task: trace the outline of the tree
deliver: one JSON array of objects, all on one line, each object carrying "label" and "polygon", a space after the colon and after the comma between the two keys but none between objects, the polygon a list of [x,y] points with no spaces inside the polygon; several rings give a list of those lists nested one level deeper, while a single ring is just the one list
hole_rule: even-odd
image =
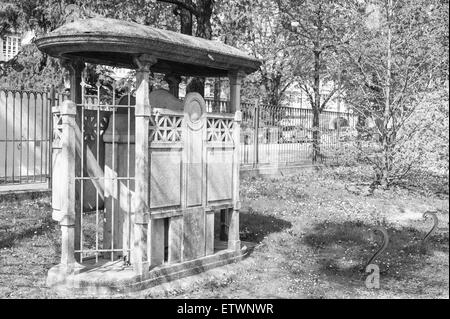
[{"label": "tree", "polygon": [[71,16],[78,18],[86,18],[96,16],[101,16],[126,20],[148,25],[156,26],[172,30],[178,29],[178,23],[167,10],[168,5],[164,3],[156,2],[156,0],[130,0],[125,2],[118,0],[100,1],[78,0],[7,0],[6,2],[14,11],[18,17],[20,28],[25,29],[35,28],[38,33],[43,34],[51,31],[69,21]]},{"label": "tree", "polygon": [[241,48],[260,60],[261,64],[259,71],[247,77],[244,83],[246,98],[259,98],[264,105],[272,107],[277,107],[281,105],[286,91],[294,81],[292,60],[293,62],[292,50],[288,47],[287,36],[282,26],[277,6],[274,1],[248,0],[244,1],[223,1],[218,8],[219,13],[215,22],[217,26],[218,35],[224,42]]},{"label": "tree", "polygon": [[[65,23],[70,22],[76,18],[85,18],[99,16],[121,19],[172,30],[177,30],[179,24],[173,15],[167,9],[169,5],[151,0],[131,0],[126,2],[118,0],[92,2],[88,0],[68,0],[64,1],[54,0],[8,0],[0,8],[0,17],[5,17],[0,25],[6,25],[1,30],[14,26],[18,31],[35,30],[38,36],[49,32]],[[11,85],[22,86],[38,89],[42,89],[51,84],[62,86],[63,82],[62,69],[59,60],[50,57],[40,52],[33,43],[23,48],[15,58],[4,65],[0,65],[1,82]],[[89,77],[95,82],[89,83],[94,86],[97,80],[107,78],[106,74],[99,72],[96,77]],[[99,71],[95,66],[88,65],[88,69],[94,68]]]},{"label": "tree", "polygon": [[[436,90],[442,90],[446,83],[448,93],[448,42],[443,44],[440,23],[448,24],[448,5],[442,1],[392,0],[380,0],[365,2],[365,12],[353,11],[357,36],[349,42],[345,50],[348,58],[348,69],[352,75],[347,84],[345,100],[350,103],[357,112],[374,124],[372,129],[361,127],[372,137],[377,134],[378,154],[366,154],[366,159],[371,162],[375,170],[375,183],[387,187],[407,174],[421,158],[417,156],[418,145],[412,144],[413,136],[419,132],[423,132],[424,127],[419,121],[415,123],[411,122],[417,110]],[[447,21],[441,20],[444,16],[441,11],[447,11]],[[437,51],[442,53],[446,51],[447,55],[436,56]]]},{"label": "tree", "polygon": [[[192,35],[193,21],[192,17],[196,17],[196,31],[195,36],[207,39],[212,39],[212,20],[213,10],[216,0],[198,0],[195,2],[191,0],[157,0],[157,1],[176,5],[172,12],[180,17],[180,32],[188,35]],[[193,77],[185,90],[189,92],[193,91],[198,92],[204,97],[205,78],[201,77]],[[215,96],[217,100],[217,94]]]},{"label": "tree", "polygon": [[344,80],[343,69],[339,67],[340,53],[340,47],[348,35],[347,27],[351,22],[348,13],[348,7],[353,6],[353,1],[340,2],[329,0],[276,0],[280,11],[284,27],[289,36],[290,45],[295,49],[295,74],[302,90],[306,93],[313,112],[313,139],[312,160],[314,164],[321,157],[319,119],[320,114],[326,107],[328,102],[339,92],[341,84]]},{"label": "tree", "polygon": [[195,36],[207,39],[212,39],[212,18],[213,10],[216,0],[198,0],[195,2],[191,0],[157,0],[157,1],[175,5],[173,13],[180,16],[181,29],[181,33],[192,35],[192,17],[196,17],[196,31]]},{"label": "tree", "polygon": [[[286,48],[286,36],[283,32],[277,6],[273,1],[251,0],[238,1],[234,0],[219,1],[203,0],[192,1],[188,0],[158,0],[176,5],[175,11],[180,14],[182,34],[183,32],[183,20],[186,15],[179,12],[189,12],[190,16],[196,19],[196,36],[208,39],[215,37],[221,38],[225,43],[243,48],[262,61],[262,65],[259,72],[246,78],[244,85],[248,96],[248,91],[252,91],[254,97],[259,96],[261,86],[263,90],[263,103],[275,107],[280,105],[286,91],[293,81],[290,52]],[[216,78],[214,85],[215,99],[219,98],[219,82]],[[199,86],[204,87],[203,79]],[[189,22],[185,29],[189,30]]]},{"label": "tree", "polygon": [[1,38],[6,34],[12,30],[17,29],[18,25],[18,19],[19,19],[18,15],[16,11],[11,3],[1,3],[0,6],[0,38]]}]

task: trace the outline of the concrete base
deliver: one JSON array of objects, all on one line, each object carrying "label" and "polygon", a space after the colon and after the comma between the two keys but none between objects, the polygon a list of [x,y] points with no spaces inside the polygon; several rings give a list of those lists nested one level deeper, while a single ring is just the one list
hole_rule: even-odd
[{"label": "concrete base", "polygon": [[148,276],[144,277],[136,275],[132,267],[126,265],[121,261],[113,261],[101,260],[96,264],[83,263],[83,268],[75,271],[71,274],[67,275],[66,270],[59,265],[51,268],[48,273],[47,282],[48,286],[60,292],[67,293],[66,292],[102,295],[109,295],[117,293],[124,293],[142,290],[185,277],[201,273],[207,270],[235,262],[242,259],[250,250],[248,247],[254,246],[250,243],[243,243],[244,248],[237,251],[227,250],[218,250],[214,254],[189,261],[171,264],[167,264],[150,269]]},{"label": "concrete base", "polygon": [[0,184],[0,196],[4,196],[13,194],[18,195],[33,193],[42,193],[51,194],[51,191],[49,187],[48,183],[34,183],[30,184]]},{"label": "concrete base", "polygon": [[271,178],[273,177],[288,176],[297,174],[301,170],[313,170],[324,166],[319,164],[316,165],[308,164],[304,163],[306,164],[286,165],[273,166],[269,165],[264,165],[257,167],[253,167],[249,165],[241,166],[240,173],[240,178],[251,177],[267,177]]}]

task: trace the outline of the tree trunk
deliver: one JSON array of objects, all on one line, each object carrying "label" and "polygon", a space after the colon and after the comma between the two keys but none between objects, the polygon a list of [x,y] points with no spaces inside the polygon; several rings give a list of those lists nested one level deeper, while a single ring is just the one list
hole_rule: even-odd
[{"label": "tree trunk", "polygon": [[317,163],[317,161],[320,155],[320,134],[319,127],[320,123],[319,119],[320,117],[320,113],[318,109],[314,107],[313,112],[313,142],[312,157],[312,161],[313,163]]},{"label": "tree trunk", "polygon": [[203,77],[193,77],[189,82],[186,87],[186,93],[195,92],[199,93],[203,98],[204,96],[205,78]]},{"label": "tree trunk", "polygon": [[212,39],[212,33],[211,18],[214,4],[214,0],[197,0],[197,12],[196,17],[197,25],[196,36],[206,39]]},{"label": "tree trunk", "polygon": [[[367,116],[365,115],[359,114],[357,118],[356,130],[357,130],[356,145],[356,149],[361,151],[362,147],[362,144],[364,128],[366,127],[366,122]],[[356,155],[356,162],[358,163],[362,162],[361,161],[362,152],[358,151]],[[369,138],[370,139],[374,138],[373,137],[370,133]]]},{"label": "tree trunk", "polygon": [[185,9],[180,8],[180,14],[179,12],[180,17],[181,31],[182,34],[192,35],[193,22],[192,21],[192,13],[189,11]]},{"label": "tree trunk", "polygon": [[391,113],[391,106],[390,102],[391,96],[391,87],[392,51],[391,47],[392,43],[392,39],[390,21],[390,15],[392,8],[392,0],[389,0],[388,3],[387,21],[388,25],[387,36],[387,61],[386,76],[385,99],[385,104],[383,116],[383,125],[382,146],[383,150],[382,159],[382,167],[381,186],[386,189],[389,185],[389,181],[391,166],[391,148],[390,131],[389,124]]},{"label": "tree trunk", "polygon": [[[197,25],[196,36],[206,39],[212,39],[212,33],[211,18],[214,4],[214,0],[197,0],[197,6],[196,19]],[[203,77],[196,77],[190,81],[196,83],[191,87],[195,87],[198,93],[200,93],[204,98],[204,88],[206,79]]]},{"label": "tree trunk", "polygon": [[[313,164],[317,163],[317,160],[320,155],[320,111],[321,113],[320,105],[321,101],[320,94],[320,56],[321,52],[316,48],[314,51],[314,85],[313,89],[314,93],[314,102],[312,106],[313,110],[313,145],[312,160]],[[316,47],[319,45],[315,45]]]},{"label": "tree trunk", "polygon": [[[192,35],[192,27],[193,23],[192,18],[192,12],[183,8],[179,7],[180,23],[181,27],[180,30],[182,34]],[[186,89],[186,93],[193,92],[199,92],[204,98],[204,88],[205,78],[197,78],[193,77],[188,83]],[[197,33],[198,31],[198,17],[197,19]]]}]

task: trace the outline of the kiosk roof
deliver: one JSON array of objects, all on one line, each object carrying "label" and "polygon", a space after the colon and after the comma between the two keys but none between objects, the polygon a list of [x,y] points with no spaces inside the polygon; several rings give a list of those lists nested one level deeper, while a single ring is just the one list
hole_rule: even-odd
[{"label": "kiosk roof", "polygon": [[46,35],[36,40],[38,48],[51,56],[63,58],[82,58],[85,62],[130,68],[137,68],[132,57],[142,54],[153,55],[158,61],[152,68],[155,72],[168,73],[172,72],[180,75],[199,76],[226,76],[229,71],[242,71],[248,74],[258,69],[260,62],[237,48],[215,41],[186,35],[172,31],[164,30],[127,21],[105,18],[90,18],[66,24],[58,28]]}]

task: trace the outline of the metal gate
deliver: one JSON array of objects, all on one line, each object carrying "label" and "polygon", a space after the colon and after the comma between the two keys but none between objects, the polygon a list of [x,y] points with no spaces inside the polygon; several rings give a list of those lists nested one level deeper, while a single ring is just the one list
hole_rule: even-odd
[{"label": "metal gate", "polygon": [[[86,95],[86,85],[83,81],[81,85],[82,99],[83,103],[76,105],[76,111],[70,116],[61,114],[61,102],[52,108],[53,126],[53,190],[52,207],[57,213],[67,200],[60,192],[67,180],[60,180],[59,172],[64,170],[64,165],[72,162],[72,178],[75,183],[75,195],[73,199],[75,207],[75,237],[74,248],[75,257],[80,263],[85,261],[97,263],[100,258],[114,260],[120,257],[129,258],[131,236],[131,197],[134,190],[134,159],[131,154],[134,153],[134,113],[135,105],[132,105],[131,89],[121,98],[117,98],[113,89],[112,96],[101,95],[101,86],[97,84],[97,96]],[[68,154],[63,152],[64,145],[69,145],[71,150]]]}]

